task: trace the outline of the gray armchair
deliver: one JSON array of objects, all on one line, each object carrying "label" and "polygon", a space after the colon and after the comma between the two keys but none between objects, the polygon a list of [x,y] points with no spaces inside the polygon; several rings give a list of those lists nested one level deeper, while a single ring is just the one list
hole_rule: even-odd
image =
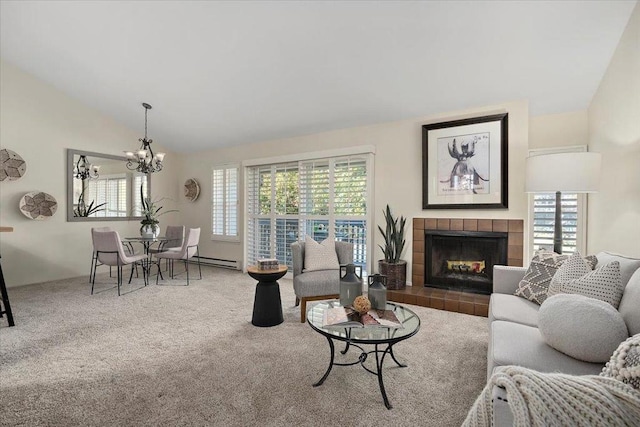
[{"label": "gray armchair", "polygon": [[[340,278],[338,269],[304,272],[305,246],[305,242],[296,242],[291,244],[293,267],[293,284],[296,297],[296,306],[301,303],[301,323],[304,323],[306,319],[306,305],[307,301],[314,301],[334,298],[338,298],[339,294],[339,290]],[[353,244],[348,242],[335,241],[335,245],[339,263],[344,264],[353,263]]]}]

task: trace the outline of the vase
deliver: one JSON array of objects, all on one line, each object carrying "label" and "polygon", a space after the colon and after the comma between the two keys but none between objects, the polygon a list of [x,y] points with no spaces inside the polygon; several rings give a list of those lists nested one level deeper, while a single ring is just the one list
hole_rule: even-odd
[{"label": "vase", "polygon": [[375,274],[368,276],[368,295],[371,305],[373,309],[382,310],[386,310],[387,295],[386,280],[387,280],[386,276],[379,274]]},{"label": "vase", "polygon": [[155,238],[159,236],[160,228],[158,224],[143,224],[140,229],[140,233],[143,238]]},{"label": "vase", "polygon": [[[362,295],[362,268],[353,264],[340,265],[340,304],[344,307],[352,304],[354,300],[357,296]],[[360,270],[360,276],[355,272],[358,267]]]}]

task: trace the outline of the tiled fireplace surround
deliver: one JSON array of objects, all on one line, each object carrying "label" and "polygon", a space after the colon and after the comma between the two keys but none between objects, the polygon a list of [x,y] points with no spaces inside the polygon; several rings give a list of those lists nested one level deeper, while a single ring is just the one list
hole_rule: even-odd
[{"label": "tiled fireplace surround", "polygon": [[414,304],[438,309],[482,316],[488,316],[488,309],[489,295],[484,295],[433,288],[424,285],[425,230],[454,231],[508,232],[507,253],[509,266],[523,266],[523,220],[503,219],[470,219],[448,218],[413,218],[412,270],[411,275],[412,286],[407,286],[405,290],[388,290],[388,296],[390,300],[403,303]]}]

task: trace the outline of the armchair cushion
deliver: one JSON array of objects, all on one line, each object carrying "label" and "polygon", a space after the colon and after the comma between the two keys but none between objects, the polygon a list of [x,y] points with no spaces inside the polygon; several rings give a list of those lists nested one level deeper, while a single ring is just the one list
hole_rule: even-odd
[{"label": "armchair cushion", "polygon": [[304,267],[303,272],[307,272],[323,270],[338,270],[340,266],[336,252],[335,240],[327,239],[319,243],[307,235],[305,238],[305,246]]},{"label": "armchair cushion", "polygon": [[333,270],[323,270],[306,272],[300,275],[294,276],[293,283],[295,294],[299,298],[323,295],[331,295],[339,293],[339,269]]}]

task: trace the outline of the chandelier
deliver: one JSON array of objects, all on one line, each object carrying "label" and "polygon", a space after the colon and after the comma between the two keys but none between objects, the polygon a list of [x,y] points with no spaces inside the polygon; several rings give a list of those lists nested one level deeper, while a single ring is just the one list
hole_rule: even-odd
[{"label": "chandelier", "polygon": [[89,178],[94,179],[100,175],[98,173],[101,166],[97,165],[90,164],[86,156],[84,155],[80,155],[79,159],[74,168],[73,173],[73,177],[84,181]]},{"label": "chandelier", "polygon": [[152,139],[147,139],[147,111],[153,107],[149,104],[143,102],[142,105],[145,109],[145,127],[144,138],[138,140],[143,144],[136,152],[126,151],[127,163],[126,165],[129,170],[134,170],[146,174],[156,172],[162,170],[162,162],[166,153],[160,153],[154,154],[151,148]]}]

